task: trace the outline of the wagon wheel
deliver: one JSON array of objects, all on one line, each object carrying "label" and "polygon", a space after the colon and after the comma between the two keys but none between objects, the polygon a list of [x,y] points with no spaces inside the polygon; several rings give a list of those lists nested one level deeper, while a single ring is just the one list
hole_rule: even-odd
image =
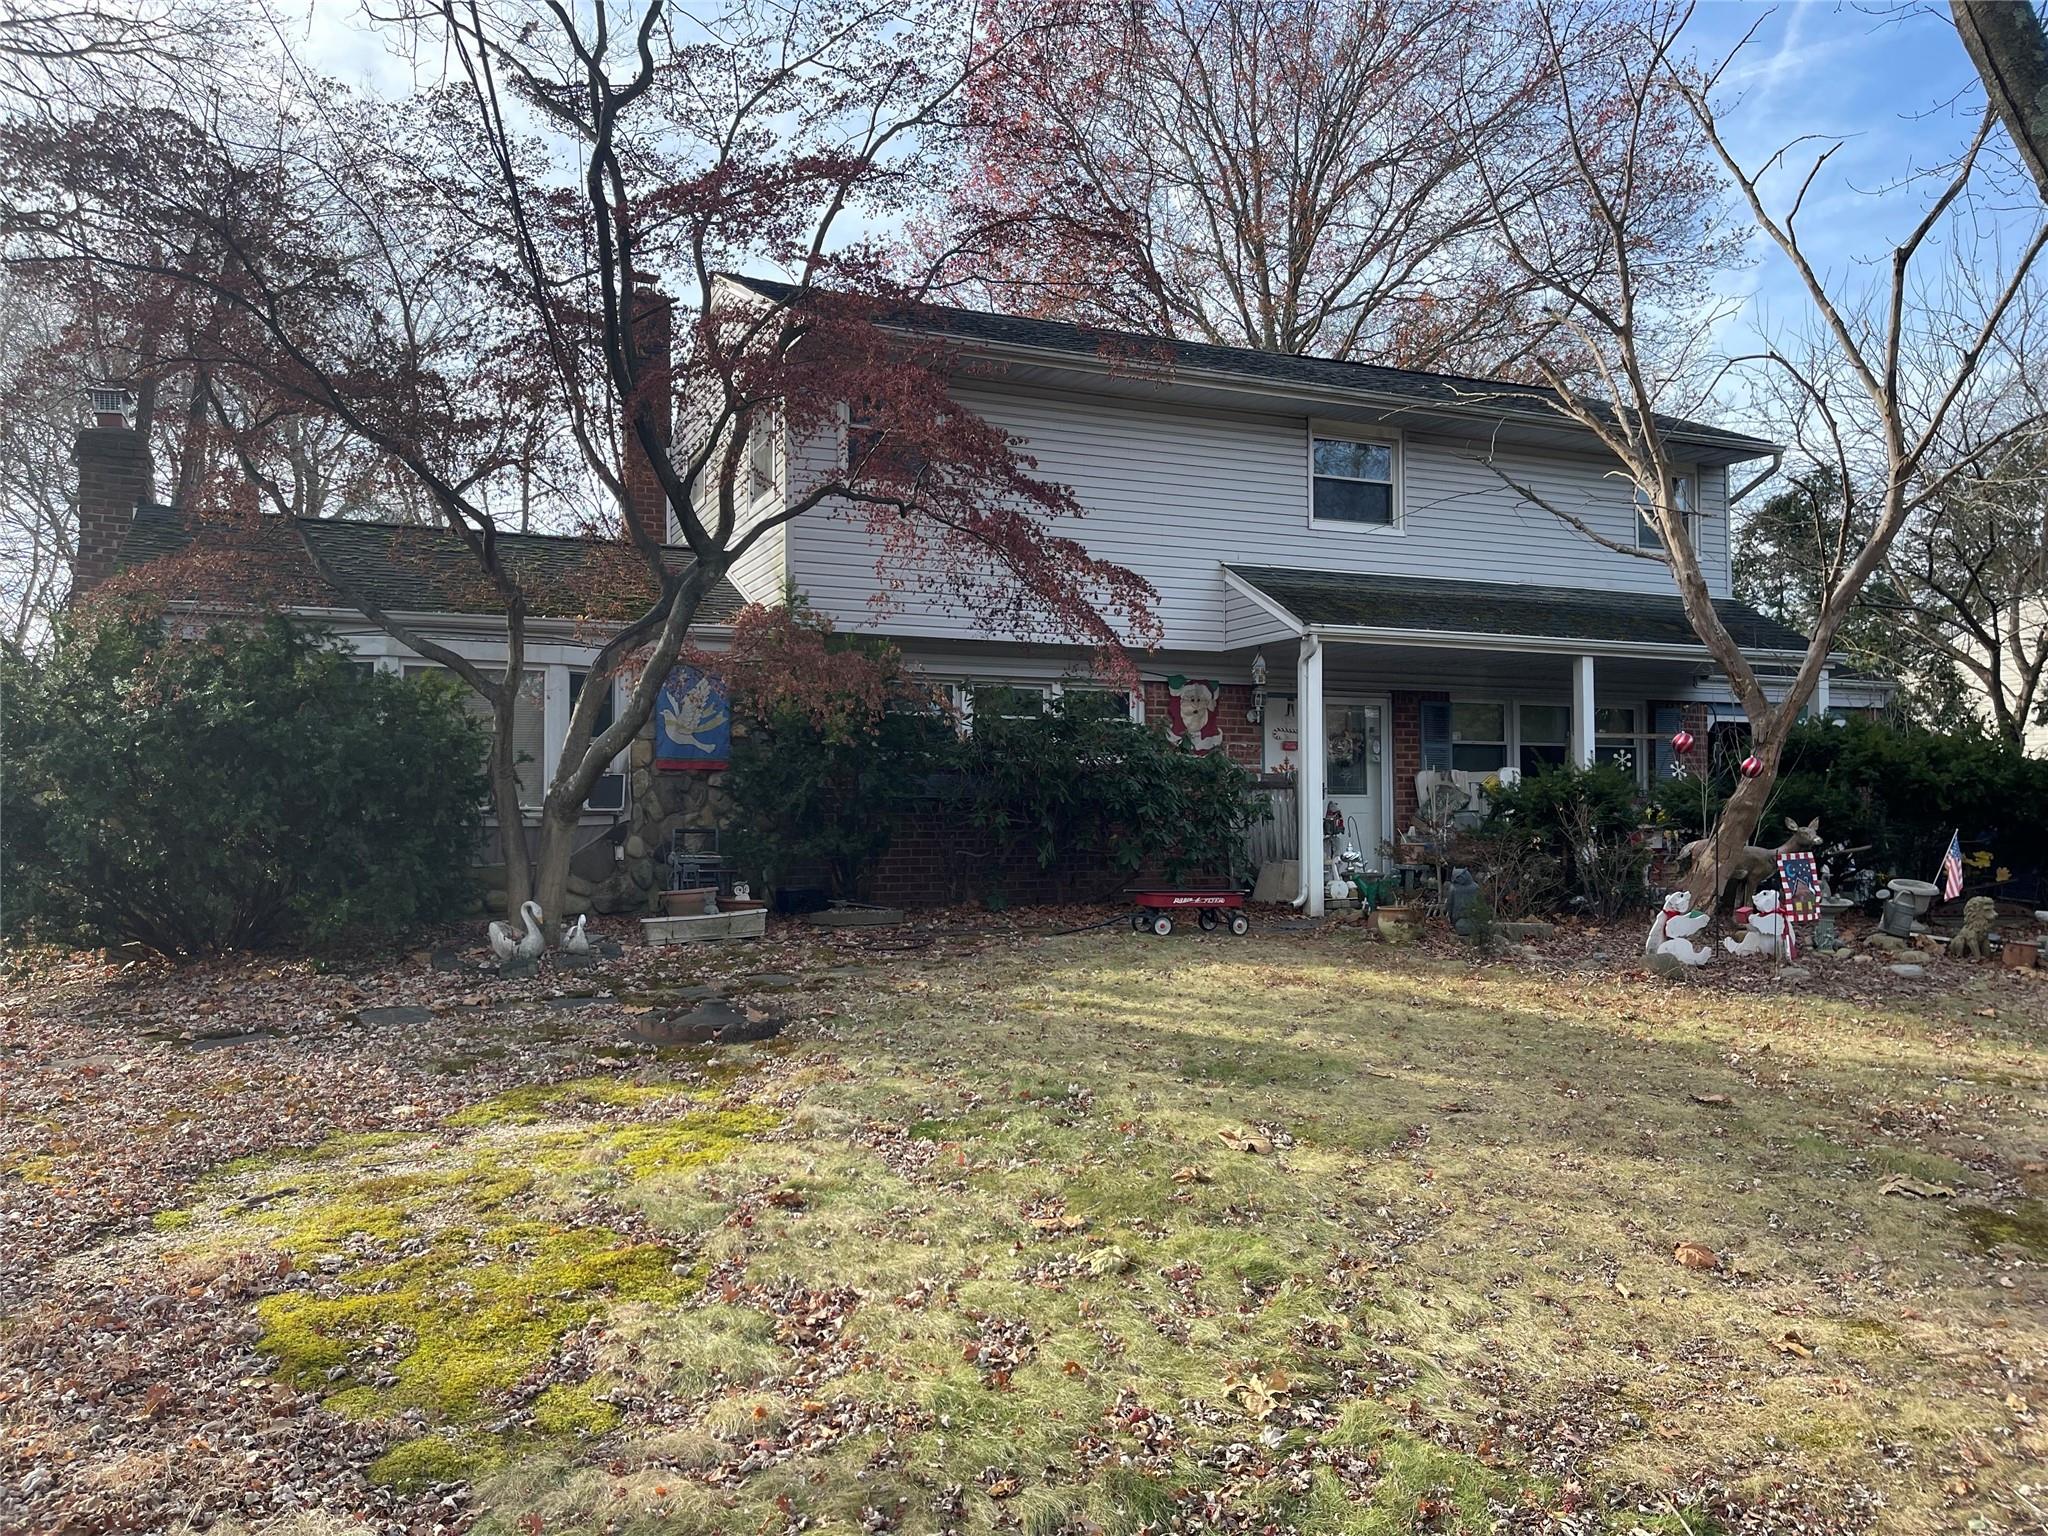
[{"label": "wagon wheel", "polygon": [[1153,933],[1158,936],[1163,937],[1169,936],[1173,930],[1173,922],[1171,916],[1165,913],[1161,913],[1152,919],[1150,925]]},{"label": "wagon wheel", "polygon": [[1201,929],[1205,932],[1213,932],[1217,926],[1218,919],[1215,913],[1209,910],[1203,910],[1199,913],[1198,920]]},{"label": "wagon wheel", "polygon": [[1229,929],[1233,935],[1241,937],[1248,934],[1250,925],[1248,917],[1241,912],[1234,912],[1229,919]]},{"label": "wagon wheel", "polygon": [[1131,926],[1135,932],[1143,932],[1150,924],[1150,916],[1142,907],[1132,913],[1131,920]]}]

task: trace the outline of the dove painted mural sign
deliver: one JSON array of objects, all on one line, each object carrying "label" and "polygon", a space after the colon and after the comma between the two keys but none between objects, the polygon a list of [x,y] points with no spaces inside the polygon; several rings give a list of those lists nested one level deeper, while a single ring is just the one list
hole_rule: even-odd
[{"label": "dove painted mural sign", "polygon": [[673,668],[661,689],[655,712],[655,762],[665,770],[714,771],[725,768],[730,761],[731,715],[725,682],[710,673],[687,665]]}]

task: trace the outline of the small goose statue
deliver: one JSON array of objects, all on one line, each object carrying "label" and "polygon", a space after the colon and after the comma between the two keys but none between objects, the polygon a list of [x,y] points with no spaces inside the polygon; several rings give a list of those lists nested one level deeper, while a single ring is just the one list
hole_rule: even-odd
[{"label": "small goose statue", "polygon": [[573,926],[564,929],[560,943],[560,947],[564,952],[572,954],[588,954],[591,950],[591,941],[586,932],[587,915],[579,915]]}]

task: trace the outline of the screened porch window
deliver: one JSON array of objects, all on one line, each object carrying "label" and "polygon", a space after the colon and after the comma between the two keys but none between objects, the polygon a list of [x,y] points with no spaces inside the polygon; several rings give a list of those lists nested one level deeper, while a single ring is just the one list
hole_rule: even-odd
[{"label": "screened porch window", "polygon": [[[513,708],[514,775],[522,808],[538,809],[545,795],[545,712],[543,672],[537,669],[524,670]],[[466,711],[481,721],[488,731],[493,725],[493,712],[487,700],[465,687],[461,700]],[[404,675],[410,677],[447,670],[431,663],[415,663],[404,666]],[[483,674],[495,681],[503,680],[502,668],[482,668]]]},{"label": "screened porch window", "polygon": [[[599,811],[614,811],[623,809],[625,801],[625,775],[615,772],[607,772],[597,777],[585,803],[587,809]],[[604,691],[592,730],[593,738],[610,727],[615,719],[615,690],[610,680],[601,685]],[[568,674],[569,708],[572,713],[589,678],[588,672],[572,671]]]},{"label": "screened porch window", "polygon": [[1595,709],[1595,756],[1597,762],[1621,768],[1641,785],[1649,758],[1641,727],[1643,712],[1633,706],[1612,706]]}]

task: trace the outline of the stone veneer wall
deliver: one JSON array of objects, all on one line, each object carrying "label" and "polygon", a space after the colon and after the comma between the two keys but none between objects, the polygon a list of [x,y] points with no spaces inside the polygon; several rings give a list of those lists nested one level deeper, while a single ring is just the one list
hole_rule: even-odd
[{"label": "stone veneer wall", "polygon": [[671,832],[678,828],[721,827],[729,817],[730,799],[724,788],[724,772],[664,771],[655,766],[652,722],[628,749],[628,816],[621,834],[623,856],[595,886],[591,900],[595,910],[614,914],[654,911],[667,877],[666,859]]}]

